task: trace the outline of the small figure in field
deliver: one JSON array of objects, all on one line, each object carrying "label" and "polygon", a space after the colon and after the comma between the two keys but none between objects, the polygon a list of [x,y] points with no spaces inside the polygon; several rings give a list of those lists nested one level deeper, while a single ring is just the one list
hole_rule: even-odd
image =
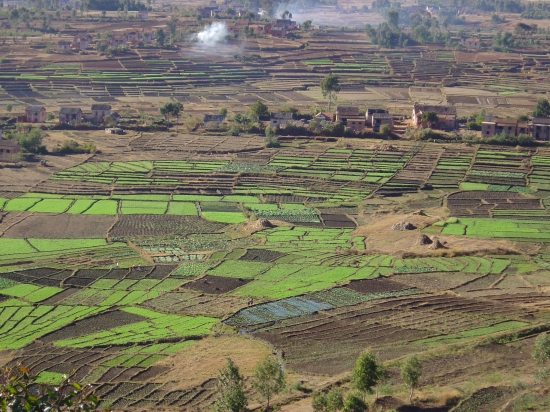
[{"label": "small figure in field", "polygon": [[284,362],[285,358],[285,354],[284,350],[281,350],[280,355],[281,360],[283,360]]},{"label": "small figure in field", "polygon": [[116,262],[116,268],[119,268],[119,262]]},{"label": "small figure in field", "polygon": [[247,300],[247,306],[251,306],[252,302],[252,298],[249,297]]},{"label": "small figure in field", "polygon": [[142,268],[140,263],[138,266],[138,271],[142,271]]}]

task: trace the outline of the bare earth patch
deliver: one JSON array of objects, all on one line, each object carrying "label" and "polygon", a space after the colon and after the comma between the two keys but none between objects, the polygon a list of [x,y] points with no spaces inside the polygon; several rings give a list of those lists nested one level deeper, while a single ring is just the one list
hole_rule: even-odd
[{"label": "bare earth patch", "polygon": [[174,381],[173,388],[171,384],[170,389],[179,389],[197,385],[212,377],[217,375],[217,371],[225,364],[227,357],[231,357],[244,376],[251,376],[256,363],[272,351],[265,343],[246,337],[235,336],[208,337],[199,341],[192,346],[193,350],[186,349],[155,364],[161,366],[167,366],[173,368],[162,377],[168,382]]},{"label": "bare earth patch", "polygon": [[[353,236],[366,236],[365,242],[366,250],[370,252],[375,251],[382,253],[401,255],[406,252],[422,255],[441,255],[441,250],[430,250],[425,246],[417,244],[420,229],[444,218],[440,216],[425,216],[414,214],[392,214],[374,214],[368,219],[366,226],[359,227],[353,232]],[[448,253],[475,253],[482,251],[501,249],[514,251],[518,249],[514,242],[489,239],[480,239],[450,235],[437,234],[437,238],[444,244]],[[391,230],[392,225],[407,221],[415,226],[416,230]]]},{"label": "bare earth patch", "polygon": [[62,214],[58,215],[41,213],[31,215],[15,224],[5,231],[3,237],[10,238],[24,238],[28,237],[41,238],[105,238],[109,229],[115,224],[117,216],[97,215],[80,215]]}]

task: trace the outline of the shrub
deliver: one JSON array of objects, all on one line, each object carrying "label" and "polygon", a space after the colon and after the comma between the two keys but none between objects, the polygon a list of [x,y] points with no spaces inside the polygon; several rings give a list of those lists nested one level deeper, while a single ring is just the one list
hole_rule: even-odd
[{"label": "shrub", "polygon": [[239,128],[236,126],[232,126],[228,131],[228,135],[233,136],[239,136],[240,132]]},{"label": "shrub", "polygon": [[42,141],[44,136],[42,131],[38,128],[31,128],[27,133],[23,132],[16,135],[16,137],[20,144],[23,152],[33,153],[37,153],[42,154],[47,152],[45,146],[42,146]]},{"label": "shrub", "polygon": [[70,383],[67,378],[54,388],[50,388],[45,385],[37,385],[38,376],[30,376],[27,368],[21,366],[16,369],[5,368],[0,376],[0,411],[37,411],[62,410],[70,412],[83,411],[92,411],[97,409],[98,403],[98,398],[91,393],[91,387],[87,386],[83,388],[79,383],[75,382]]},{"label": "shrub", "polygon": [[65,140],[60,148],[56,148],[54,151],[55,153],[64,154],[90,153],[96,153],[96,146],[91,143],[85,143],[81,145],[77,142],[73,140]]}]

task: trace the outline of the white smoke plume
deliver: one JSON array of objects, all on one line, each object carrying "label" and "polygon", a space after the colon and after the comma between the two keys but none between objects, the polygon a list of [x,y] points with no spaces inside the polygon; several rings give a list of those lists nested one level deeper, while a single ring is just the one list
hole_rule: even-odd
[{"label": "white smoke plume", "polygon": [[199,43],[201,43],[209,47],[213,47],[217,44],[225,41],[228,34],[228,30],[225,23],[215,22],[210,25],[205,26],[203,30],[196,35]]}]

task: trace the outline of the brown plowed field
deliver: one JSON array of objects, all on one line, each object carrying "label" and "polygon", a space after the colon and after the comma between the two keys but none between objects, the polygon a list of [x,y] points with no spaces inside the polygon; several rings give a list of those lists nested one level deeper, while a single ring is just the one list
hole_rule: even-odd
[{"label": "brown plowed field", "polygon": [[188,216],[162,215],[120,215],[119,219],[109,233],[111,237],[153,236],[158,236],[174,234],[209,233],[216,233],[226,226],[225,224],[206,221],[198,217]]},{"label": "brown plowed field", "polygon": [[252,280],[250,279],[245,279],[207,275],[192,282],[186,283],[183,287],[190,289],[197,290],[205,293],[216,294],[226,293],[246,284]]},{"label": "brown plowed field", "polygon": [[116,216],[100,215],[84,215],[62,214],[57,215],[40,213],[28,217],[5,231],[3,237],[12,238],[18,238],[27,237],[30,232],[34,238],[105,238],[109,230],[116,220]]}]

